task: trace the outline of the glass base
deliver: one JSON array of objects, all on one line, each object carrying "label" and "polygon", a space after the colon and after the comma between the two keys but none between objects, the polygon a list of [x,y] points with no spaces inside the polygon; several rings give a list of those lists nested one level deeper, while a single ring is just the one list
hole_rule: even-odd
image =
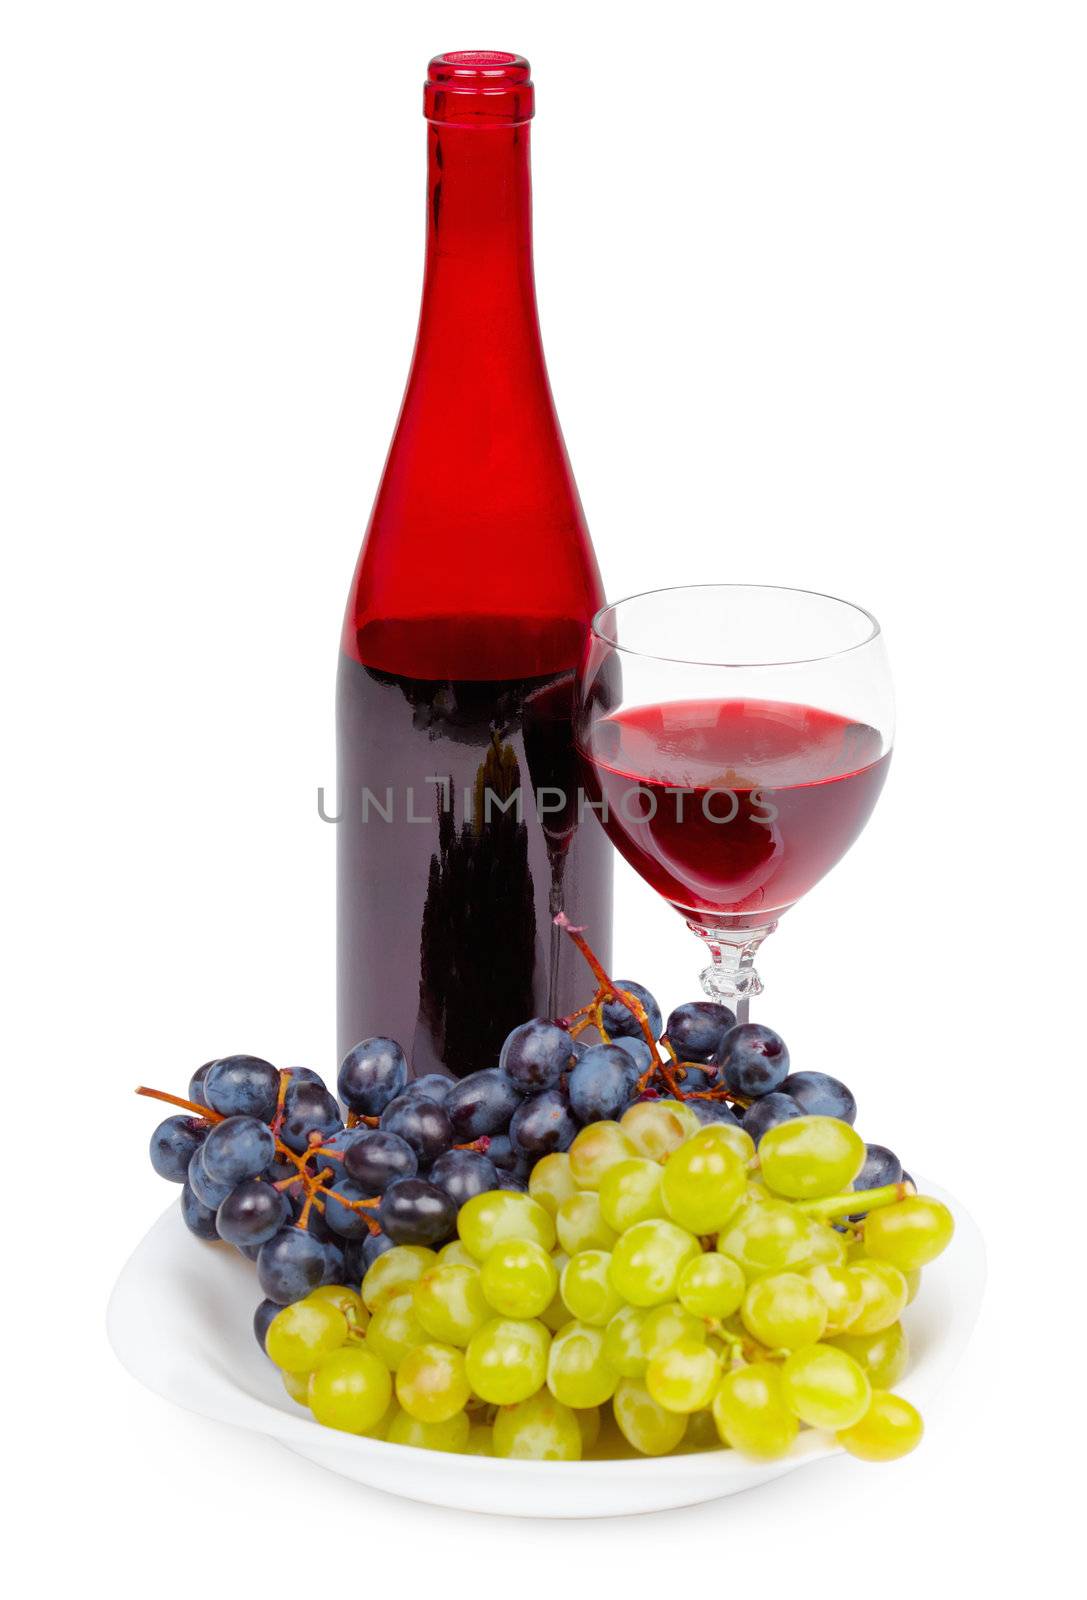
[{"label": "glass base", "polygon": [[713,962],[700,973],[703,990],[710,999],[734,1007],[743,1013],[741,1020],[746,1020],[749,999],[763,992],[763,984],[753,962],[763,941],[777,926],[776,920],[757,928],[739,929],[707,928],[689,920],[688,926],[708,946]]}]

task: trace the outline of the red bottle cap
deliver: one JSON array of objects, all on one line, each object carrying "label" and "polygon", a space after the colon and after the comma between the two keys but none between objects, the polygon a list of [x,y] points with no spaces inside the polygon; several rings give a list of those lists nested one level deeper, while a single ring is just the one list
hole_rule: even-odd
[{"label": "red bottle cap", "polygon": [[534,115],[534,91],[528,62],[523,56],[499,51],[469,50],[442,53],[431,60],[424,92],[424,114],[428,120],[443,123],[507,125],[526,121]]}]

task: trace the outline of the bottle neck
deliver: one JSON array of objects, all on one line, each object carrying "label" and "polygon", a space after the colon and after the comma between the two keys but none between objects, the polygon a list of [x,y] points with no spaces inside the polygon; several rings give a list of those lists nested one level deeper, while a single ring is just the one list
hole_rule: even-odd
[{"label": "bottle neck", "polygon": [[480,341],[520,335],[539,341],[533,270],[529,122],[483,127],[432,122],[428,124],[427,245],[419,340],[446,337],[468,360]]}]

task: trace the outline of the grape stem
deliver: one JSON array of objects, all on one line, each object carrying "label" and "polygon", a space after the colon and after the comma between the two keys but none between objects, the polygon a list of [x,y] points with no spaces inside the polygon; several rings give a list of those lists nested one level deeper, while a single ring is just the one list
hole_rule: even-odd
[{"label": "grape stem", "polygon": [[875,1188],[831,1196],[793,1202],[795,1209],[809,1215],[826,1219],[858,1212],[867,1212],[894,1204],[917,1192],[913,1185],[904,1181]]}]

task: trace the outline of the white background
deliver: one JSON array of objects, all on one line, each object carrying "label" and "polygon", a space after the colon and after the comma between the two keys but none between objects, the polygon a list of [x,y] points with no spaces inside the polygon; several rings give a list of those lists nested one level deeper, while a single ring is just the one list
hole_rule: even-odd
[{"label": "white background", "polygon": [[[1072,695],[1083,641],[1085,31],[1080,5],[858,0],[766,4],[362,3],[26,3],[3,6],[0,70],[3,355],[6,1004],[6,1228],[22,1271],[5,1375],[6,1453],[21,1483],[36,1585],[75,1585],[96,1570],[123,1593],[435,1585],[451,1595],[754,1590],[764,1596],[904,1595],[1027,1580],[1042,1593],[1078,1530],[1062,1509],[1083,1392],[1080,1328],[1061,1309],[1082,1287],[1079,1234],[1047,1215],[1082,1173],[1080,964],[1082,700]],[[887,1469],[836,1460],[729,1503],[626,1523],[518,1525],[431,1510],[356,1489],[262,1442],[184,1415],[137,1388],[113,1361],[102,1331],[107,1290],[131,1248],[171,1196],[145,1165],[154,1111],[128,1094],[141,1079],[179,1088],[204,1058],[238,1049],[333,1069],[333,830],[316,819],[315,787],[333,782],[332,691],[340,611],[407,370],[421,273],[424,160],[420,86],[430,53],[479,46],[522,50],[534,63],[537,274],[551,377],[610,595],[705,577],[809,585],[861,601],[885,623],[901,717],[890,781],[865,838],[767,946],[761,1016],[785,1033],[797,1065],[840,1072],[860,1093],[862,1130],[962,1196],[991,1248],[989,1297],[971,1350],[916,1456]],[[621,868],[615,932],[621,973],[650,982],[667,1007],[693,994],[698,951],[677,918]]]}]

